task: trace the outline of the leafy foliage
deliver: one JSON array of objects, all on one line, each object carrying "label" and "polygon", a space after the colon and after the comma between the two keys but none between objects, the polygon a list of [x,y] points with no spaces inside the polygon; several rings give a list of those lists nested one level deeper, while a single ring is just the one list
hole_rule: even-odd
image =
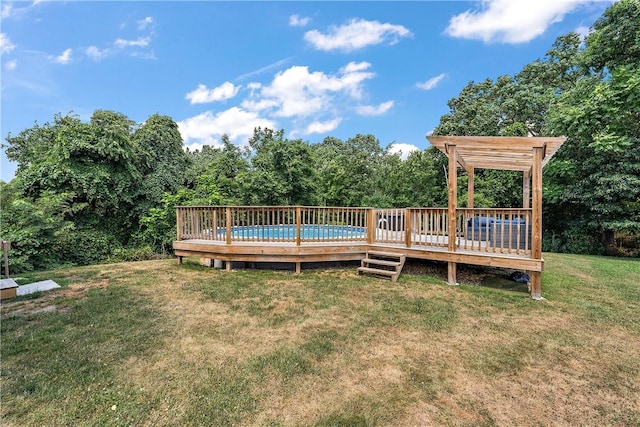
[{"label": "leafy foliage", "polygon": [[73,233],[74,227],[73,223],[64,219],[65,214],[69,209],[69,194],[46,193],[36,200],[32,200],[20,197],[18,189],[18,179],[8,183],[0,182],[0,230],[2,230],[2,238],[11,242],[11,248],[9,260],[10,271],[18,273],[27,270],[55,267],[65,262],[58,250],[60,238]]},{"label": "leafy foliage", "polygon": [[570,214],[573,222],[580,225],[589,236],[598,236],[602,246],[612,249],[615,232],[640,233],[640,25],[640,4],[636,1],[621,1],[612,5],[596,23],[593,31],[585,41],[586,46],[579,59],[585,70],[574,87],[562,94],[549,113],[549,118],[554,131],[570,137],[549,167],[551,204],[548,212],[555,230],[564,225],[563,215]]}]

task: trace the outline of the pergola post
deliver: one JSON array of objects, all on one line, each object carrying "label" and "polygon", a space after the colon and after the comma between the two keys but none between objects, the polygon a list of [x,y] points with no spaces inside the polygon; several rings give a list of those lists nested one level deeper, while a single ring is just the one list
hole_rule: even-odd
[{"label": "pergola post", "polygon": [[474,208],[474,175],[475,169],[473,166],[469,166],[467,170],[468,176],[468,188],[467,207],[471,209],[472,208]]},{"label": "pergola post", "polygon": [[[448,163],[448,175],[449,179],[448,186],[448,250],[451,252],[455,252],[456,248],[456,220],[457,198],[457,151],[455,145],[447,145]],[[448,261],[448,283],[451,285],[457,285],[457,281],[456,274],[457,266],[456,262]]]},{"label": "pergola post", "polygon": [[531,171],[523,171],[523,200],[522,205],[524,209],[530,209],[531,187]]},{"label": "pergola post", "polygon": [[[542,162],[544,155],[544,147],[533,147],[533,154],[532,177],[532,239],[531,259],[542,259]],[[542,299],[541,290],[541,271],[530,272],[531,297],[537,300]]]}]

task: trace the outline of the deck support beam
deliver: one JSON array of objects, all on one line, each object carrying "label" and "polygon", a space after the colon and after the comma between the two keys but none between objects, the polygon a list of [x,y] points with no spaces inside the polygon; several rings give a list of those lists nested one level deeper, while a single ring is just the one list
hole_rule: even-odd
[{"label": "deck support beam", "polygon": [[[544,155],[544,147],[533,147],[533,154],[532,179],[532,240],[531,255],[532,259],[542,259],[542,162]],[[537,300],[542,299],[541,290],[541,272],[531,272],[530,281],[530,289],[531,297]]]}]

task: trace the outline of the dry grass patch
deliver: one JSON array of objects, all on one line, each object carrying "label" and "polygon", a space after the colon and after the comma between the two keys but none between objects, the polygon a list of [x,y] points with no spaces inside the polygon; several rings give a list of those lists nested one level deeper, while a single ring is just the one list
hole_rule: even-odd
[{"label": "dry grass patch", "polygon": [[250,425],[381,426],[390,425],[639,425],[640,406],[640,323],[638,286],[624,274],[640,274],[639,264],[598,258],[566,256],[567,262],[587,276],[564,272],[564,256],[549,254],[543,289],[550,300],[539,304],[522,293],[471,286],[449,287],[438,277],[404,274],[398,283],[355,275],[355,270],[304,270],[302,276],[287,272],[241,270],[230,273],[171,260],[122,264],[56,272],[67,293],[84,286],[88,291],[65,296],[68,311],[8,318],[3,308],[2,424],[11,425],[73,424],[78,425]]}]

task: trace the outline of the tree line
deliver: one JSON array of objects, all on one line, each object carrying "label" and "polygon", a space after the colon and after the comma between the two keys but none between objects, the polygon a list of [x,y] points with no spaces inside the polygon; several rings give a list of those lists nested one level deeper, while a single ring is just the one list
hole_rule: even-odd
[{"label": "tree line", "polygon": [[[18,164],[15,178],[8,183],[0,182],[0,235],[13,243],[11,262],[14,271],[116,260],[144,259],[159,253],[169,253],[175,234],[175,205],[305,205],[390,207],[447,206],[445,156],[433,147],[411,153],[405,160],[381,145],[374,135],[356,135],[344,141],[331,136],[316,142],[285,138],[285,131],[256,128],[246,147],[237,147],[224,135],[218,148],[206,146],[196,152],[185,151],[177,125],[171,117],[154,114],[140,125],[118,112],[97,110],[86,124],[74,115],[56,115],[52,122],[34,126],[6,139],[6,156]],[[448,104],[449,109],[433,133],[441,135],[568,136],[568,140],[544,170],[544,208],[545,250],[602,254],[613,249],[615,233],[637,236],[640,232],[640,66],[640,1],[622,0],[609,7],[583,42],[575,32],[559,37],[544,57],[525,66],[519,73],[467,84]],[[475,207],[521,207],[521,174],[507,171],[478,170],[475,179]],[[466,175],[459,175],[460,200],[465,200]]]}]

